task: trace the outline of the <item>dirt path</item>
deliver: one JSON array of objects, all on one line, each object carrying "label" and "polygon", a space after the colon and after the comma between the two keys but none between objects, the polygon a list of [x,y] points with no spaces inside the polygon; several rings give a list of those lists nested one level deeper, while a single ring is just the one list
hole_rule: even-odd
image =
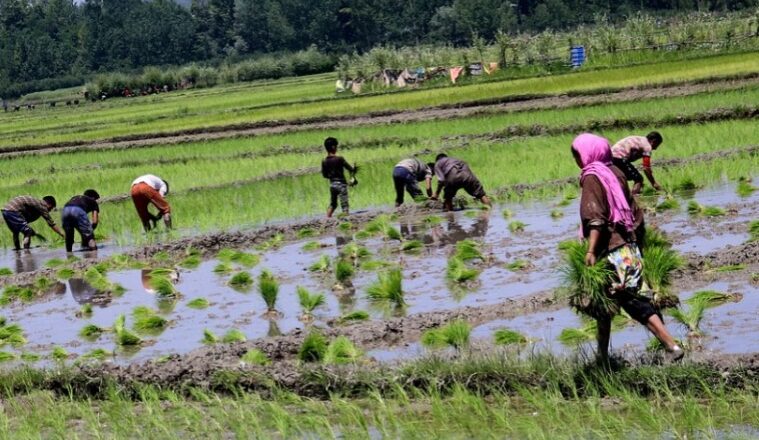
[{"label": "dirt path", "polygon": [[624,89],[580,92],[576,94],[516,96],[427,108],[416,110],[378,112],[356,116],[319,117],[292,121],[279,121],[275,120],[225,126],[209,127],[173,132],[142,134],[89,142],[69,142],[4,148],[0,153],[0,158],[31,154],[49,154],[85,150],[124,149],[176,144],[282,133],[297,131],[330,129],[366,125],[388,124],[459,118],[470,116],[544,109],[556,109],[609,103],[684,96],[713,91],[733,89],[759,84],[759,74],[740,78],[690,82],[674,85],[656,85]]}]

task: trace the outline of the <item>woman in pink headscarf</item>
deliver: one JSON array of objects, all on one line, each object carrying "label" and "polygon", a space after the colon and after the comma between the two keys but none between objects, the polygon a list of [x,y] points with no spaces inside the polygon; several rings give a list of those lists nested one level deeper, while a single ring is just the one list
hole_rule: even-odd
[{"label": "woman in pink headscarf", "polygon": [[[571,151],[581,171],[580,184],[582,188],[580,210],[583,237],[588,240],[588,251],[585,257],[585,265],[594,265],[599,258],[606,258],[618,277],[609,288],[610,297],[634,319],[644,325],[661,341],[673,360],[682,358],[683,352],[666,329],[659,314],[649,299],[639,294],[642,281],[643,261],[636,242],[635,230],[642,222],[642,214],[631,195],[624,173],[613,165],[610,145],[607,139],[593,134],[586,133],[580,135],[573,141]],[[607,360],[612,316],[596,317],[598,324],[598,352],[602,360]]]}]

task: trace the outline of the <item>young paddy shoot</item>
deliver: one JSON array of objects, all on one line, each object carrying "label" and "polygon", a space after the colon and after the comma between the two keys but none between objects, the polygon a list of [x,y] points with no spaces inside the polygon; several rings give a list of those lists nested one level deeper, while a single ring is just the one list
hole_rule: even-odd
[{"label": "young paddy shoot", "polygon": [[79,335],[82,338],[89,341],[93,341],[97,339],[107,330],[94,324],[91,323],[86,325],[80,330]]},{"label": "young paddy shoot", "polygon": [[300,319],[303,321],[309,322],[314,319],[313,313],[315,309],[326,304],[326,298],[324,294],[318,293],[313,294],[306,289],[300,286],[299,285],[296,289],[302,312]]},{"label": "young paddy shoot", "polygon": [[465,348],[469,345],[469,340],[471,331],[471,327],[466,321],[460,320],[455,320],[440,328],[427,330],[422,334],[421,343],[425,346],[431,348],[443,348],[447,346],[453,347],[457,350],[461,350]]},{"label": "young paddy shoot", "polygon": [[198,310],[203,309],[209,307],[210,303],[207,299],[203,298],[195,298],[187,303],[187,307]]},{"label": "young paddy shoot", "polygon": [[240,271],[232,276],[228,282],[230,286],[237,290],[246,291],[252,286],[253,282],[253,278],[248,271]]},{"label": "young paddy shoot", "polygon": [[328,272],[331,267],[331,261],[329,256],[325,254],[326,255],[321,255],[319,259],[314,263],[309,266],[309,271],[314,272]]},{"label": "young paddy shoot", "polygon": [[326,339],[322,334],[315,330],[312,330],[305,338],[298,352],[298,359],[302,362],[320,362],[323,360],[327,350],[328,343]]},{"label": "young paddy shoot", "polygon": [[464,261],[468,261],[476,259],[481,260],[485,260],[481,250],[481,245],[475,241],[470,239],[466,239],[456,243],[456,249],[454,257],[460,259]]},{"label": "young paddy shoot", "polygon": [[339,336],[329,343],[324,354],[323,361],[325,364],[332,365],[354,363],[361,357],[361,353],[347,337],[343,336]]},{"label": "young paddy shoot", "polygon": [[568,297],[570,305],[576,310],[593,318],[600,317],[613,316],[617,311],[616,305],[607,295],[606,290],[610,283],[613,273],[608,267],[605,261],[600,261],[593,266],[585,266],[585,256],[587,252],[587,244],[576,241],[571,241],[563,243],[564,262],[559,269],[562,275],[565,290],[564,294]]},{"label": "young paddy shoot", "polygon": [[125,315],[122,314],[118,316],[113,326],[113,330],[115,337],[115,341],[117,345],[122,347],[129,346],[137,346],[142,343],[142,339],[136,335],[126,328],[125,321]]},{"label": "young paddy shoot", "polygon": [[231,329],[226,332],[222,338],[222,342],[225,343],[246,342],[247,338],[243,332],[237,329]]},{"label": "young paddy shoot", "polygon": [[403,308],[406,304],[402,287],[402,283],[403,279],[401,269],[397,268],[379,274],[376,282],[367,288],[367,296],[369,300],[376,304],[382,304],[391,305],[397,309]]},{"label": "young paddy shoot", "polygon": [[219,342],[219,338],[210,330],[208,329],[204,329],[203,334],[202,343],[207,345],[211,345],[215,344]]},{"label": "young paddy shoot", "polygon": [[341,324],[364,321],[369,320],[370,316],[368,312],[360,310],[356,311],[350,312],[341,316],[337,321]]},{"label": "young paddy shoot", "polygon": [[449,259],[447,264],[446,275],[448,279],[458,283],[464,283],[476,279],[479,275],[479,270],[467,267],[466,263],[460,258],[454,256]]},{"label": "young paddy shoot", "polygon": [[269,271],[263,270],[259,276],[259,291],[267,307],[267,310],[264,315],[270,319],[277,319],[280,315],[276,308],[276,303],[279,291],[279,283]]},{"label": "young paddy shoot", "polygon": [[250,349],[240,358],[241,362],[251,365],[264,366],[271,364],[270,360],[261,350],[257,349]]},{"label": "young paddy shoot", "polygon": [[132,312],[132,317],[134,322],[133,327],[139,333],[156,335],[160,333],[168,326],[169,321],[157,314],[158,312],[146,306],[136,306]]},{"label": "young paddy shoot", "polygon": [[525,344],[529,341],[524,335],[516,331],[510,329],[502,328],[504,329],[499,329],[494,332],[494,340],[495,344],[500,345],[518,345]]},{"label": "young paddy shoot", "polygon": [[513,221],[509,223],[508,227],[510,232],[515,233],[519,233],[524,232],[525,229],[527,225],[524,223],[520,221]]}]

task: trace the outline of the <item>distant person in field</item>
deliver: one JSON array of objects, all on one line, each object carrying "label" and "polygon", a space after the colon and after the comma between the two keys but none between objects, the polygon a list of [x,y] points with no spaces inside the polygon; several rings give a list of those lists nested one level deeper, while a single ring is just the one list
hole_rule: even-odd
[{"label": "distant person in field", "polygon": [[423,195],[418,183],[424,181],[426,186],[426,192],[428,197],[432,197],[432,171],[429,165],[416,158],[409,158],[401,161],[395,165],[393,172],[393,179],[396,193],[395,206],[398,207],[402,205],[404,201],[404,192],[407,191],[411,197],[415,199]]},{"label": "distant person in field", "polygon": [[[88,189],[81,195],[74,196],[67,202],[62,211],[62,225],[64,230],[66,251],[70,253],[73,249],[74,237],[74,230],[78,231],[81,237],[82,247],[83,250],[96,250],[97,248],[94,235],[94,231],[97,227],[99,222],[99,207],[98,202],[100,195],[93,189]],[[87,216],[91,213],[92,219]]]},{"label": "distant person in field", "polygon": [[344,171],[347,170],[351,173],[355,173],[355,168],[350,165],[343,157],[337,155],[338,143],[337,139],[330,137],[324,140],[324,146],[327,152],[327,156],[322,162],[322,176],[330,181],[330,205],[327,211],[327,218],[331,217],[336,209],[339,201],[343,214],[347,215],[349,211],[348,182],[345,177]]},{"label": "distant person in field", "polygon": [[[643,261],[637,243],[635,231],[643,216],[630,192],[624,173],[613,164],[608,139],[585,132],[572,142],[571,152],[581,172],[580,183],[581,189],[580,212],[582,235],[588,242],[588,250],[584,258],[586,266],[593,266],[600,260],[605,260],[614,274],[614,279],[608,287],[609,298],[632,317],[643,325],[661,341],[672,360],[681,359],[684,353],[671,336],[650,299],[639,294],[643,281]],[[597,320],[598,353],[601,360],[607,360],[613,312],[593,317]]]},{"label": "distant person in field", "polygon": [[478,179],[471,170],[466,162],[453,158],[441,153],[436,158],[435,164],[429,164],[438,180],[437,190],[431,198],[436,201],[444,188],[444,210],[449,211],[453,211],[453,198],[460,189],[464,189],[467,193],[487,206],[492,207],[490,199],[486,194],[482,185]]},{"label": "distant person in field", "polygon": [[658,148],[662,143],[663,139],[660,133],[656,131],[652,131],[647,136],[629,136],[619,141],[611,147],[613,159],[613,164],[623,171],[627,180],[634,181],[633,194],[640,194],[643,184],[643,178],[636,168],[632,163],[642,158],[643,168],[645,174],[652,186],[657,190],[662,190],[661,186],[657,183],[653,175],[651,164],[651,158],[652,152]]},{"label": "distant person in field", "polygon": [[[172,224],[171,217],[171,207],[164,198],[169,192],[169,186],[168,182],[152,174],[147,174],[137,178],[132,182],[131,191],[131,196],[139,217],[146,232],[150,231],[157,223],[161,218],[167,228],[171,228]],[[148,208],[150,204],[156,207],[158,211],[157,215],[152,214]]]},{"label": "distant person in field", "polygon": [[12,233],[14,245],[16,250],[21,250],[21,243],[19,240],[19,234],[23,234],[23,249],[29,249],[31,245],[31,238],[38,234],[28,225],[41,217],[45,219],[50,228],[63,238],[64,235],[50,215],[50,212],[56,208],[56,199],[52,196],[46,196],[41,200],[35,198],[31,196],[18,196],[9,201],[2,209],[2,215],[8,227]]}]

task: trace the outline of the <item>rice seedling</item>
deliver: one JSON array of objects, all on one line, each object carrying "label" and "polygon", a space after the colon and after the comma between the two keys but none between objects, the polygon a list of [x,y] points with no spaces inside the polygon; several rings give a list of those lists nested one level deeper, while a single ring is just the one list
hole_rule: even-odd
[{"label": "rice seedling", "polygon": [[323,363],[330,365],[351,363],[355,362],[361,357],[361,353],[347,337],[343,336],[339,336],[331,341],[327,347],[323,359]]},{"label": "rice seedling", "polygon": [[134,269],[141,269],[145,267],[145,263],[139,261],[127,255],[123,254],[112,255],[108,260],[109,266],[113,269],[119,270],[131,268]]},{"label": "rice seedling", "polygon": [[187,307],[194,309],[203,309],[208,308],[210,304],[208,300],[204,298],[195,298],[187,303]]},{"label": "rice seedling", "polygon": [[20,354],[20,359],[25,362],[33,363],[38,361],[41,360],[42,356],[38,354],[29,352],[24,352]]},{"label": "rice seedling", "polygon": [[704,206],[693,200],[688,203],[687,209],[689,214],[696,216],[702,215],[708,217],[714,217],[721,216],[725,215],[725,210],[721,208],[712,206]]},{"label": "rice seedling", "polygon": [[[583,318],[583,325],[579,328],[567,328],[563,329],[558,338],[559,342],[567,346],[576,346],[596,340],[597,334],[597,321],[594,319]],[[611,328],[612,332],[621,330],[631,323],[632,319],[625,314],[619,314],[612,317]]]},{"label": "rice seedling", "polygon": [[13,353],[2,351],[0,351],[0,362],[7,362],[12,361],[16,359],[16,355]]},{"label": "rice seedling", "polygon": [[170,262],[172,258],[170,254],[168,252],[164,251],[159,251],[155,253],[154,253],[151,258],[155,263],[162,264]]},{"label": "rice seedling", "polygon": [[673,186],[674,190],[683,192],[686,191],[693,191],[698,189],[699,187],[694,180],[689,177],[685,177],[678,182]]},{"label": "rice seedling", "polygon": [[755,220],[750,222],[748,229],[748,231],[750,235],[750,241],[755,241],[759,240],[759,220]]},{"label": "rice seedling", "polygon": [[94,324],[86,324],[80,331],[78,335],[84,339],[91,341],[98,339],[106,330]]},{"label": "rice seedling", "polygon": [[494,340],[497,345],[503,345],[524,344],[528,342],[528,339],[523,335],[516,331],[504,328],[496,330],[494,334]]},{"label": "rice seedling", "polygon": [[201,255],[189,255],[183,260],[178,264],[181,266],[185,268],[192,269],[196,268],[201,264],[202,260],[200,256]]},{"label": "rice seedling", "polygon": [[475,259],[484,260],[484,257],[480,249],[480,244],[473,240],[469,239],[464,240],[460,241],[456,244],[456,250],[453,258],[457,258],[463,261],[469,261]]},{"label": "rice seedling", "polygon": [[340,254],[343,258],[349,259],[355,262],[359,260],[363,260],[370,257],[371,253],[366,247],[362,246],[355,242],[350,242],[341,249]]},{"label": "rice seedling", "polygon": [[4,347],[6,345],[10,345],[15,348],[25,345],[27,341],[23,335],[23,331],[20,325],[16,324],[12,324],[8,325],[4,324],[0,328],[0,347]]},{"label": "rice seedling", "polygon": [[515,233],[523,232],[525,229],[527,225],[524,223],[520,221],[513,221],[509,223],[508,227],[510,232]]},{"label": "rice seedling", "polygon": [[231,329],[226,332],[222,338],[222,342],[225,343],[243,342],[247,340],[247,338],[244,333],[237,329]]},{"label": "rice seedling", "polygon": [[593,266],[585,266],[585,257],[587,250],[587,244],[575,241],[565,244],[563,265],[559,269],[562,274],[564,286],[571,306],[577,310],[592,317],[614,316],[617,309],[616,305],[607,295],[606,290],[613,274],[604,261],[599,262]]},{"label": "rice seedling", "polygon": [[271,363],[270,359],[259,349],[249,349],[241,358],[241,362],[252,365],[265,366]]},{"label": "rice seedling", "polygon": [[3,292],[2,298],[0,298],[0,302],[3,306],[9,304],[15,300],[18,299],[25,302],[31,301],[35,297],[35,292],[32,288],[27,286],[25,287],[14,285],[6,286]]},{"label": "rice seedling", "polygon": [[76,316],[82,318],[88,318],[92,316],[93,314],[93,309],[92,304],[88,303],[84,303],[81,307],[79,311],[77,312]]},{"label": "rice seedling", "polygon": [[468,218],[475,218],[479,216],[480,215],[480,211],[478,210],[466,210],[463,215]]},{"label": "rice seedling", "polygon": [[715,272],[723,273],[727,272],[731,272],[740,271],[746,269],[746,265],[744,264],[738,264],[734,265],[728,265],[722,266],[712,269]]},{"label": "rice seedling", "polygon": [[328,255],[325,254],[320,256],[319,260],[309,266],[309,271],[314,272],[328,272],[331,266],[331,261]]},{"label": "rice seedling", "polygon": [[342,324],[344,323],[362,321],[367,321],[370,317],[369,313],[360,310],[358,311],[350,312],[343,315],[337,321]]},{"label": "rice seedling", "polygon": [[109,281],[103,272],[99,271],[97,266],[93,266],[86,270],[84,274],[84,279],[94,288],[101,293],[111,293],[116,295],[123,293],[124,289],[116,284]]},{"label": "rice seedling", "polygon": [[370,301],[377,303],[385,303],[394,305],[397,309],[405,306],[404,293],[402,289],[402,273],[400,269],[392,269],[386,272],[378,274],[378,280],[367,289],[367,295]]},{"label": "rice seedling", "polygon": [[255,254],[238,251],[239,252],[235,252],[230,261],[245,267],[254,267],[260,263],[260,256]]},{"label": "rice seedling", "polygon": [[320,293],[312,294],[306,289],[298,285],[297,290],[297,294],[299,299],[299,303],[303,311],[300,320],[309,321],[313,320],[313,313],[316,308],[326,304],[326,298],[324,294]]},{"label": "rice seedling", "polygon": [[4,276],[13,275],[14,272],[9,268],[5,267],[1,267],[3,268],[0,268],[0,276]]},{"label": "rice seedling", "polygon": [[68,351],[64,348],[60,346],[56,346],[52,349],[51,354],[51,358],[56,361],[60,362],[64,361],[68,359],[69,355]]},{"label": "rice seedling", "polygon": [[342,259],[337,261],[335,268],[335,275],[337,282],[343,284],[347,281],[354,275],[354,266],[349,261]]},{"label": "rice seedling", "polygon": [[115,337],[116,344],[120,346],[134,346],[139,345],[143,342],[139,337],[127,329],[125,323],[125,315],[122,314],[118,316],[113,326],[113,330]]},{"label": "rice seedling", "polygon": [[176,289],[172,279],[175,271],[171,269],[155,269],[150,272],[149,277],[149,284],[155,291],[158,297],[164,299],[172,299],[178,297],[179,293]]},{"label": "rice seedling", "polygon": [[229,285],[235,288],[240,289],[246,289],[250,287],[253,283],[253,279],[251,275],[246,271],[240,271],[232,276],[228,282]]},{"label": "rice seedling", "polygon": [[662,304],[671,302],[670,300],[675,299],[674,304],[676,304],[676,298],[670,298],[668,290],[672,281],[672,272],[682,266],[683,263],[681,258],[677,252],[669,248],[657,246],[650,246],[645,249],[645,256],[643,266],[643,277],[647,284],[655,293],[655,302]]},{"label": "rice seedling", "polygon": [[465,348],[469,343],[469,339],[471,331],[471,326],[466,322],[462,320],[456,320],[442,327],[425,331],[422,335],[421,342],[423,345],[431,348],[440,348],[450,346],[458,350]]},{"label": "rice seedling", "polygon": [[203,334],[202,343],[206,344],[207,345],[211,345],[215,344],[219,342],[219,338],[210,330],[208,329],[204,329]]},{"label": "rice seedling", "polygon": [[343,232],[348,232],[352,230],[353,228],[353,224],[349,222],[345,221],[346,222],[341,222],[338,226],[338,230],[342,231]]},{"label": "rice seedling", "polygon": [[385,229],[384,230],[385,237],[390,240],[395,240],[400,241],[402,240],[402,236],[399,230],[391,225],[386,225]]},{"label": "rice seedling", "polygon": [[652,247],[669,248],[673,245],[671,241],[664,232],[657,228],[651,227],[646,227],[645,232],[644,242],[646,247]]},{"label": "rice seedling", "polygon": [[752,185],[750,180],[744,178],[740,178],[737,185],[736,190],[738,195],[743,198],[750,196],[758,189]]},{"label": "rice seedling", "polygon": [[551,211],[550,215],[552,219],[559,219],[564,217],[564,212],[560,210],[556,209],[555,209]]},{"label": "rice seedling", "polygon": [[60,280],[67,280],[73,277],[76,273],[73,269],[69,268],[61,268],[63,269],[59,269],[56,273],[56,278]]},{"label": "rice seedling", "polygon": [[521,271],[526,269],[530,267],[530,263],[527,261],[522,259],[518,259],[514,261],[506,264],[505,266],[508,270],[515,271]]},{"label": "rice seedling", "polygon": [[454,256],[454,257],[449,258],[447,266],[446,275],[450,280],[460,283],[463,283],[475,279],[479,274],[478,270],[467,267],[464,261]]},{"label": "rice seedling", "polygon": [[280,233],[276,234],[268,240],[255,247],[259,250],[264,251],[272,249],[277,249],[283,244],[284,240],[284,235]]},{"label": "rice seedling", "polygon": [[279,283],[270,272],[263,270],[259,276],[259,291],[267,307],[266,315],[273,318],[278,316],[278,313],[275,308],[279,290]]},{"label": "rice seedling", "polygon": [[394,266],[395,264],[390,262],[377,260],[369,260],[361,263],[360,268],[363,270],[372,272],[373,271],[381,270],[389,268]]},{"label": "rice seedling", "polygon": [[113,356],[113,352],[110,352],[102,348],[96,348],[82,355],[80,359],[85,360],[96,361],[100,362],[104,361],[108,358]]},{"label": "rice seedling", "polygon": [[311,241],[307,243],[302,247],[302,250],[309,252],[317,250],[322,248],[322,244],[320,242],[316,241]]},{"label": "rice seedling", "polygon": [[230,263],[226,262],[221,262],[215,266],[213,270],[214,273],[219,274],[226,274],[231,273],[234,269],[234,268]]},{"label": "rice seedling", "polygon": [[317,235],[318,235],[318,231],[312,228],[306,227],[305,227],[298,230],[296,235],[298,239],[303,239],[313,237]]},{"label": "rice seedling", "polygon": [[57,258],[52,258],[45,263],[45,267],[50,268],[56,268],[61,266],[67,263],[67,261],[63,259]]},{"label": "rice seedling", "polygon": [[656,210],[659,211],[672,210],[676,210],[680,208],[679,202],[674,197],[668,196],[656,206]]},{"label": "rice seedling", "polygon": [[384,214],[378,216],[374,219],[366,224],[364,228],[365,232],[371,235],[375,235],[381,233],[385,233],[386,228],[390,223],[390,217]]},{"label": "rice seedling", "polygon": [[145,306],[139,306],[132,310],[132,315],[134,322],[133,326],[136,331],[142,333],[155,334],[164,330],[168,324],[168,321],[164,318],[158,315],[157,312]]},{"label": "rice seedling", "polygon": [[502,211],[502,215],[504,219],[509,219],[513,217],[513,211],[510,209],[505,209]]},{"label": "rice seedling", "polygon": [[404,252],[411,253],[419,252],[425,245],[419,240],[409,240],[404,242],[401,246],[401,250]]},{"label": "rice seedling", "polygon": [[314,330],[306,336],[298,352],[298,359],[302,362],[318,362],[322,361],[327,350],[327,341],[322,334]]}]

